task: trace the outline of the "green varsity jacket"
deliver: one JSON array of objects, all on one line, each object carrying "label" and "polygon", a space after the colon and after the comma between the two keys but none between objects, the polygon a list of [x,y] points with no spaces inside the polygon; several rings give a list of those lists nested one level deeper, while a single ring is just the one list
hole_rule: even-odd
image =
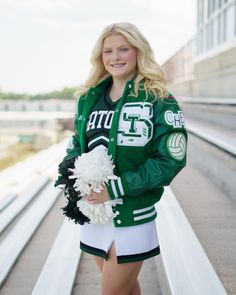
[{"label": "green varsity jacket", "polygon": [[[114,219],[114,226],[119,227],[141,224],[154,220],[157,215],[154,204],[160,200],[164,190],[164,186],[169,185],[172,180],[176,175],[186,164],[186,150],[187,134],[184,125],[184,120],[182,112],[176,100],[170,93],[168,97],[158,99],[154,101],[153,95],[149,94],[140,87],[138,97],[134,93],[134,80],[127,81],[123,94],[118,103],[114,112],[109,138],[108,153],[112,156],[115,166],[115,174],[119,177],[115,180],[110,180],[107,187],[111,199],[121,198],[123,203],[115,206],[113,210],[118,215]],[[90,112],[96,101],[112,81],[110,76],[95,87],[90,89],[86,95],[82,96],[78,99],[78,110],[74,120],[75,133],[72,137],[71,144],[68,148],[65,160],[78,156],[87,151],[86,134],[86,128],[87,122]]]}]

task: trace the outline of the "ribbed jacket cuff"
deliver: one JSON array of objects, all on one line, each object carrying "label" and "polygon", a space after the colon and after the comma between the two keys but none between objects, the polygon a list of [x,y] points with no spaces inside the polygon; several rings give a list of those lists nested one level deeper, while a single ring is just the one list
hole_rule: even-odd
[{"label": "ribbed jacket cuff", "polygon": [[124,195],[125,195],[124,187],[121,180],[121,177],[116,178],[118,179],[110,180],[108,183],[107,187],[109,195],[111,199],[115,199],[123,196]]}]

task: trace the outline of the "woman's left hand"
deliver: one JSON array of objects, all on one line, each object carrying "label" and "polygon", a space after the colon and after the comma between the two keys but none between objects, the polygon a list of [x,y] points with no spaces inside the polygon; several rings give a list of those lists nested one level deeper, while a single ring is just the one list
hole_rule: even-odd
[{"label": "woman's left hand", "polygon": [[92,191],[86,198],[90,204],[98,204],[106,202],[106,201],[110,200],[109,194],[108,193],[107,188],[108,187],[104,186],[102,191],[99,193]]}]

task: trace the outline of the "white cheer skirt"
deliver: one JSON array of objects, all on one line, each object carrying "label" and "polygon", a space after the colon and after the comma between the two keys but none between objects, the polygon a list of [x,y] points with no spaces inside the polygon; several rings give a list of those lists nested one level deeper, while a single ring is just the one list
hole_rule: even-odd
[{"label": "white cheer skirt", "polygon": [[160,253],[159,243],[158,238],[155,220],[153,221],[139,225],[123,227],[115,227],[112,221],[104,224],[84,224],[81,228],[81,237],[80,248],[84,251],[91,254],[102,257],[107,260],[108,258],[109,250],[114,241],[116,251],[117,259],[117,263],[124,263],[137,261],[141,261],[156,255]]}]

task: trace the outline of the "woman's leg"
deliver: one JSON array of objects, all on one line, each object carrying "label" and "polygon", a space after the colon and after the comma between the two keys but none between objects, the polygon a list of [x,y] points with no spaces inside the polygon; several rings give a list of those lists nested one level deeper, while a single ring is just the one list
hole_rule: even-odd
[{"label": "woman's leg", "polygon": [[94,256],[95,260],[96,263],[101,273],[102,273],[103,266],[104,260],[103,258],[96,256]]},{"label": "woman's leg", "polygon": [[137,279],[129,295],[141,295],[141,292],[140,287]]},{"label": "woman's leg", "polygon": [[[138,281],[137,279],[129,294],[130,295],[141,295],[141,292],[140,287]],[[102,273],[103,263],[104,263],[104,259],[100,257],[94,256],[95,257],[95,261],[101,273]]]},{"label": "woman's leg", "polygon": [[[141,293],[140,287],[137,278],[129,294],[130,295],[140,295]],[[101,273],[102,273],[103,266],[104,262],[104,259],[100,257],[96,256],[94,256],[95,260],[96,263]]]},{"label": "woman's leg", "polygon": [[117,263],[117,259],[115,249],[114,242],[109,252],[109,257],[107,261],[104,261],[102,267],[99,262],[100,267],[98,268],[102,269],[102,295],[140,295],[140,290],[139,285],[137,279],[139,273],[143,262],[142,261],[129,263],[119,264]]}]

